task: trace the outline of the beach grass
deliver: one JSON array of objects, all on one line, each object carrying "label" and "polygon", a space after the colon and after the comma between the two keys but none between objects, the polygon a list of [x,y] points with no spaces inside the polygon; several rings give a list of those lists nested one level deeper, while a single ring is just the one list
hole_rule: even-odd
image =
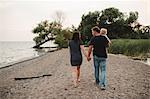
[{"label": "beach grass", "polygon": [[123,54],[128,56],[137,57],[142,57],[140,58],[145,57],[150,57],[150,39],[113,39],[112,42],[111,46],[109,48],[109,53],[116,54]]}]

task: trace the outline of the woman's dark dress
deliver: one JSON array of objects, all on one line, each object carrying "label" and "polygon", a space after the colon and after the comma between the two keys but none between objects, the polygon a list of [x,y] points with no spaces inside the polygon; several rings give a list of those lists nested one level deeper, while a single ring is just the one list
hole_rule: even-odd
[{"label": "woman's dark dress", "polygon": [[71,60],[70,58],[71,64],[73,66],[80,66],[82,63],[82,53],[81,52],[80,45],[82,45],[81,41],[79,41],[71,40],[69,43],[70,50],[70,54],[71,58],[70,56]]}]

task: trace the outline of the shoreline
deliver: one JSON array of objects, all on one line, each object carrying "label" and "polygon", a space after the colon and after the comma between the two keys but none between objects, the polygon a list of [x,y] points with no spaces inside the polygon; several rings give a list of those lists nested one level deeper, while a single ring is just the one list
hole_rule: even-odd
[{"label": "shoreline", "polygon": [[[0,70],[4,68],[7,68],[12,66],[18,64],[29,61],[39,58],[47,54],[48,53],[54,52],[60,50],[62,50],[58,48],[56,49],[45,52],[42,54],[37,56],[27,57],[17,60],[13,62],[11,62],[7,64],[1,65]],[[109,55],[121,56],[122,57],[127,57],[128,59],[132,59],[133,61],[142,63],[146,65],[150,66],[150,64],[149,64],[145,61],[138,59],[134,59],[133,57],[124,55],[122,54],[113,54],[109,53]]]},{"label": "shoreline", "polygon": [[52,50],[45,52],[44,53],[37,56],[34,56],[22,58],[18,60],[5,64],[0,66],[0,70],[6,68],[10,67],[14,65],[22,63],[36,59],[46,55],[48,53],[54,52],[60,49],[55,49],[53,50]]},{"label": "shoreline", "polygon": [[110,55],[114,55],[118,56],[125,57],[129,59],[132,59],[133,61],[142,63],[147,65],[150,66],[150,64],[148,64],[147,59],[149,58],[145,59],[141,59],[137,57],[128,56],[121,54],[113,54],[109,53]]},{"label": "shoreline", "polygon": [[125,58],[130,59],[134,62],[141,63],[144,65],[150,66],[150,63],[149,65],[146,61],[140,60],[136,60],[131,57],[132,56],[128,56],[121,54],[110,54],[112,53],[108,54],[109,55],[115,56],[121,58]]}]

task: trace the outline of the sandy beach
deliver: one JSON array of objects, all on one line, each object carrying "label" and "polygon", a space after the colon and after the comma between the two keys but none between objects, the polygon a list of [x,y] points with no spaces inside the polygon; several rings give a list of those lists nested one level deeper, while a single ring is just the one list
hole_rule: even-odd
[{"label": "sandy beach", "polygon": [[[0,99],[150,99],[150,66],[142,63],[142,62],[132,60],[125,56],[109,54],[107,62],[107,86],[105,91],[100,90],[100,88],[95,85],[94,82],[94,78],[92,62],[93,61],[89,62],[84,58],[83,63],[81,67],[81,82],[80,82],[78,87],[76,88],[73,87],[71,76],[71,68],[69,58],[69,50],[67,49],[64,49],[53,52],[47,54],[34,59],[23,62],[6,68],[0,69]],[[46,75],[49,74],[52,76],[46,76],[38,78],[20,80],[16,80],[13,78],[34,77],[35,77],[43,75]]]}]

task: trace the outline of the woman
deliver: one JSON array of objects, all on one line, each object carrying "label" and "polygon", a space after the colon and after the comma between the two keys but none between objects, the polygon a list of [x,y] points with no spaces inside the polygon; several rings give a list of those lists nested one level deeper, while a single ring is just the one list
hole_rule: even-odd
[{"label": "woman", "polygon": [[84,47],[80,38],[80,34],[77,32],[76,31],[73,35],[72,39],[69,43],[70,53],[70,58],[72,59],[70,59],[72,67],[72,75],[75,88],[76,86],[77,88],[77,84],[80,80],[80,67],[82,63],[82,56],[81,49],[83,53],[87,58],[87,55],[84,50]]}]

